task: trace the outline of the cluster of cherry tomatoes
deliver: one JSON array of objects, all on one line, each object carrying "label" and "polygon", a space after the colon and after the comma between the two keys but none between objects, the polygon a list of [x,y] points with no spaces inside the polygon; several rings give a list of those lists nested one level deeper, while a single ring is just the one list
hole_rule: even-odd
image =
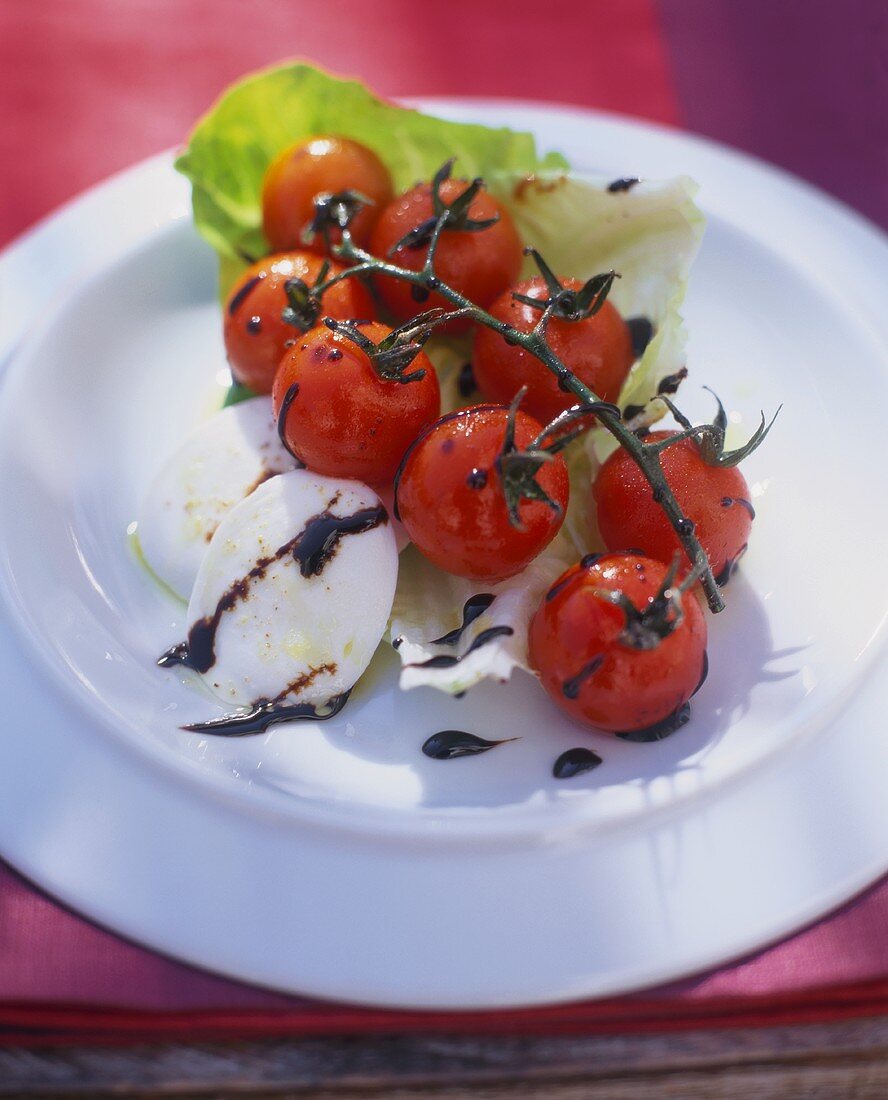
[{"label": "cluster of cherry tomatoes", "polygon": [[[225,345],[235,379],[254,393],[271,393],[283,441],[296,458],[320,474],[352,478],[395,493],[396,512],[419,551],[446,571],[489,585],[519,573],[553,540],[563,522],[569,495],[568,471],[560,454],[546,454],[546,425],[578,401],[527,348],[463,316],[445,323],[445,332],[471,334],[473,378],[486,401],[441,417],[438,375],[410,326],[447,302],[438,293],[380,272],[336,281],[321,292],[318,323],[307,329],[292,322],[291,288],[321,286],[344,270],[331,253],[340,239],[334,225],[318,232],[317,203],[346,192],[360,196],[361,207],[348,224],[354,244],[409,271],[422,272],[436,218],[446,206],[454,213],[436,241],[434,276],[506,326],[525,334],[533,330],[552,291],[552,272],[519,282],[524,247],[508,212],[476,181],[452,179],[446,171],[396,197],[388,171],[374,152],[353,141],[328,135],[285,149],[266,172],[262,195],[264,232],[273,253],[249,267],[228,297],[225,312]],[[591,490],[601,536],[611,553],[587,558],[564,574],[546,595],[530,625],[530,661],[557,705],[587,724],[614,731],[644,730],[679,714],[705,672],[706,624],[692,585],[682,589],[669,562],[681,560],[682,547],[633,459],[621,449],[604,464]],[[708,465],[694,438],[662,450],[662,468],[678,501],[691,521],[715,573],[725,580],[747,542],[753,515],[744,479],[737,469]],[[630,328],[613,305],[606,301],[573,317],[552,315],[545,337],[554,353],[599,399],[615,402],[635,358]],[[565,277],[558,285],[579,294],[583,284]],[[398,356],[410,344],[409,361]]]}]

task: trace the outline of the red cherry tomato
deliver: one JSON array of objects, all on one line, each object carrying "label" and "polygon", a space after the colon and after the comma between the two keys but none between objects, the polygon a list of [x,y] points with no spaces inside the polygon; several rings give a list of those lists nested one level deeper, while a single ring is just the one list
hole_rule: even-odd
[{"label": "red cherry tomato", "polygon": [[[560,511],[539,500],[522,500],[518,507],[521,529],[511,524],[497,463],[504,445],[509,410],[502,406],[478,405],[445,416],[417,440],[405,457],[395,486],[399,516],[412,540],[425,556],[445,571],[492,584],[520,572],[550,542],[560,528],[567,505],[569,491],[567,470],[560,456],[547,463],[537,472],[536,479]],[[541,424],[520,410],[516,415],[515,442],[518,449],[526,448],[542,430]]]},{"label": "red cherry tomato", "polygon": [[[468,213],[471,220],[483,220],[497,216],[499,220],[490,227],[476,231],[448,229],[441,234],[435,256],[435,269],[437,277],[484,309],[509,285],[517,279],[522,263],[522,244],[510,216],[491,195],[481,190],[471,203]],[[415,186],[384,209],[372,232],[370,250],[377,257],[385,258],[400,239],[433,216],[432,185],[423,183]],[[380,277],[378,281],[379,292],[388,308],[400,320],[408,320],[424,310],[437,306],[454,308],[436,293],[418,301],[410,284],[390,278]],[[404,246],[396,250],[391,258],[394,263],[413,271],[421,271],[427,255],[427,244],[418,247]],[[445,179],[440,188],[440,196],[448,206],[465,191],[469,184],[463,180]],[[467,332],[471,322],[462,320],[450,324],[445,331]]]},{"label": "red cherry tomato", "polygon": [[647,557],[624,553],[603,555],[592,555],[565,572],[547,593],[531,621],[529,633],[530,662],[554,703],[579,722],[605,730],[633,734],[632,740],[657,740],[688,719],[684,706],[705,677],[707,628],[704,615],[695,596],[687,591],[680,599],[683,619],[652,648],[634,648],[626,638],[626,612],[600,595],[602,590],[621,591],[639,613],[653,607],[668,567]]},{"label": "red cherry tomato", "polygon": [[[696,535],[706,552],[718,582],[725,584],[749,541],[754,512],[747,483],[737,467],[722,468],[705,464],[695,440],[684,440],[665,449],[660,456],[664,474],[685,515],[694,523]],[[622,448],[609,457],[599,472],[593,487],[599,530],[608,548],[632,546],[663,562],[669,562],[681,547],[679,540],[660,507],[653,499],[650,486],[628,454]],[[648,442],[657,442],[678,433],[658,430],[645,437]]]},{"label": "red cherry tomato", "polygon": [[[623,384],[635,358],[629,328],[613,305],[606,300],[597,313],[583,320],[569,321],[553,317],[547,328],[548,343],[560,360],[604,401],[616,402]],[[561,389],[555,376],[531,354],[519,346],[507,344],[503,337],[491,329],[479,326],[474,343],[474,373],[479,389],[489,399],[509,403],[522,386],[528,386],[522,407],[546,424],[579,401],[576,396]],[[530,332],[540,320],[540,311],[513,298],[513,291],[544,301],[549,294],[542,277],[535,277],[507,290],[491,306],[489,311],[497,320],[508,323],[523,333]],[[563,279],[565,289],[579,291],[584,284],[574,279]]]},{"label": "red cherry tomato", "polygon": [[[291,395],[281,429],[288,447],[311,469],[323,475],[355,478],[373,484],[391,483],[403,455],[419,433],[439,416],[440,394],[436,372],[425,354],[420,351],[406,369],[404,382],[382,378],[374,367],[367,353],[346,337],[322,325],[304,334],[282,359],[273,388],[274,415],[280,417],[287,394]],[[373,321],[360,326],[360,331],[373,342],[379,344],[392,330]],[[422,379],[414,376],[424,371]]]},{"label": "red cherry tomato", "polygon": [[[373,203],[360,210],[351,223],[350,230],[355,242],[364,245],[380,212],[393,198],[391,175],[375,153],[357,142],[338,136],[318,136],[288,147],[272,162],[265,174],[262,191],[263,225],[265,235],[272,250],[279,251],[295,248],[307,248],[320,253],[326,251],[323,237],[319,235],[307,243],[302,235],[314,217],[314,202],[320,196],[354,189]],[[334,244],[338,238],[337,231],[331,231],[330,238]]]},{"label": "red cherry tomato", "polygon": [[[294,252],[264,258],[247,269],[229,295],[224,314],[224,338],[227,356],[235,379],[256,393],[270,393],[278,366],[285,351],[301,334],[298,328],[283,321],[281,315],[287,304],[285,284],[289,278],[300,278],[311,286],[316,280],[323,262],[320,257],[304,252]],[[323,314],[339,319],[366,319],[374,316],[375,310],[366,288],[355,279],[346,279],[330,288],[322,297]],[[331,264],[329,275],[342,271],[341,265]]]}]

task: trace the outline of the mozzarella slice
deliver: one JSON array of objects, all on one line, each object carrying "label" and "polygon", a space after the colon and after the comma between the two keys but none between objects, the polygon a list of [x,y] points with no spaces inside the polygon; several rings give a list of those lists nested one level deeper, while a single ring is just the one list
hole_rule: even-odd
[{"label": "mozzarella slice", "polygon": [[387,511],[373,491],[362,483],[320,476],[305,470],[296,470],[268,480],[228,513],[214,534],[199,571],[188,608],[188,660],[213,691],[229,705],[246,706],[265,701],[320,704],[350,689],[365,670],[387,627],[397,579],[398,551]]},{"label": "mozzarella slice", "polygon": [[148,489],[137,521],[141,549],[151,569],[179,595],[187,600],[213,534],[226,513],[268,478],[296,467],[293,459],[279,441],[270,398],[257,397],[224,409],[200,426],[163,466]]}]

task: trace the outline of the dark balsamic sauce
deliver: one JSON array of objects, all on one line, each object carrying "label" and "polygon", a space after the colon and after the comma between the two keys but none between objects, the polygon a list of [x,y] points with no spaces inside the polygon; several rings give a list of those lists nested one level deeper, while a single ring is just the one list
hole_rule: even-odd
[{"label": "dark balsamic sauce", "polygon": [[577,747],[565,751],[558,757],[553,766],[553,776],[558,779],[568,779],[584,773],[597,767],[603,763],[603,759],[595,752],[587,748]]},{"label": "dark balsamic sauce", "polygon": [[658,395],[671,395],[677,392],[681,383],[687,376],[688,372],[686,367],[682,367],[679,371],[665,377],[658,383],[657,392]]},{"label": "dark balsamic sauce", "polygon": [[626,192],[639,183],[639,178],[629,177],[627,178],[620,178],[613,181],[608,185],[607,190],[610,193],[617,193]]},{"label": "dark balsamic sauce", "polygon": [[649,318],[642,316],[627,318],[626,323],[629,329],[633,352],[636,359],[641,358],[654,335],[654,327]]},{"label": "dark balsamic sauce", "polygon": [[477,389],[472,363],[468,361],[460,370],[457,381],[457,386],[460,396],[464,398],[469,398]]},{"label": "dark balsamic sauce", "polygon": [[663,740],[689,722],[691,709],[689,702],[685,702],[672,713],[660,721],[642,729],[621,732],[617,731],[616,736],[625,741],[639,743],[645,743]]},{"label": "dark balsamic sauce", "polygon": [[230,300],[228,307],[229,316],[233,316],[238,309],[261,281],[265,277],[262,275],[256,275],[247,281]]},{"label": "dark balsamic sauce", "polygon": [[462,612],[462,621],[459,627],[434,640],[429,644],[438,645],[456,645],[469,625],[475,621],[493,603],[495,596],[490,593],[481,593],[472,596],[465,602]]},{"label": "dark balsamic sauce", "polygon": [[578,697],[583,682],[592,676],[601,666],[604,659],[602,655],[598,655],[583,666],[575,676],[565,681],[562,686],[562,691],[566,698],[573,700]]},{"label": "dark balsamic sauce", "polygon": [[476,489],[480,490],[486,486],[488,481],[488,475],[485,470],[477,468],[473,468],[471,472],[467,475],[466,482],[470,488]]},{"label": "dark balsamic sauce", "polygon": [[752,520],[756,518],[755,510],[751,502],[744,498],[723,497],[720,502],[721,506],[725,508],[729,508],[733,505],[739,505],[747,510]]},{"label": "dark balsamic sauce", "polygon": [[294,382],[288,388],[283,398],[277,420],[277,434],[282,445],[295,461],[299,468],[304,468],[304,464],[291,447],[286,438],[285,429],[287,417],[292,404],[299,392],[299,382]]},{"label": "dark balsamic sauce", "polygon": [[432,759],[445,760],[484,753],[497,746],[518,739],[487,740],[471,733],[458,730],[445,730],[434,734],[427,739],[422,746],[422,752]]},{"label": "dark balsamic sauce", "polygon": [[276,723],[295,720],[309,720],[326,721],[340,712],[347,703],[350,692],[346,692],[321,705],[309,704],[291,704],[261,700],[247,710],[198,723],[183,725],[182,729],[192,732],[207,733],[222,736],[243,736],[261,733]]},{"label": "dark balsamic sauce", "polygon": [[739,565],[740,560],[747,550],[747,544],[743,544],[738,553],[733,559],[729,559],[715,577],[716,584],[720,587],[724,587],[736,571]]},{"label": "dark balsamic sauce", "polygon": [[448,668],[456,666],[471,653],[495,638],[501,636],[508,636],[514,634],[513,628],[508,626],[494,626],[480,632],[473,640],[471,644],[462,656],[451,655],[447,654],[434,656],[425,661],[408,666],[416,668]]},{"label": "dark balsamic sauce", "polygon": [[[576,574],[571,571],[569,571],[557,580],[546,593],[545,602],[551,601],[572,582]],[[584,555],[578,566],[582,569],[587,569],[596,563],[603,555],[601,552],[595,552]]]},{"label": "dark balsamic sauce", "polygon": [[645,410],[646,405],[630,404],[625,407],[622,413],[622,419],[625,421],[631,421]]},{"label": "dark balsamic sauce", "polygon": [[427,301],[430,296],[429,290],[424,287],[417,285],[412,285],[410,290],[411,296],[414,302],[421,304]]},{"label": "dark balsamic sauce", "polygon": [[222,616],[248,596],[253,581],[262,579],[271,565],[291,554],[298,564],[303,577],[318,576],[335,554],[342,538],[350,534],[362,533],[388,521],[388,515],[383,505],[362,509],[350,516],[340,517],[325,511],[309,519],[301,532],[270,555],[262,556],[248,574],[233,583],[221,596],[213,614],[197,621],[190,628],[187,641],[174,646],[157,660],[161,667],[185,666],[201,673],[207,672],[215,662],[215,638]]},{"label": "dark balsamic sauce", "polygon": [[246,324],[246,329],[250,334],[255,335],[261,332],[262,326],[261,317],[257,315],[253,315]]}]

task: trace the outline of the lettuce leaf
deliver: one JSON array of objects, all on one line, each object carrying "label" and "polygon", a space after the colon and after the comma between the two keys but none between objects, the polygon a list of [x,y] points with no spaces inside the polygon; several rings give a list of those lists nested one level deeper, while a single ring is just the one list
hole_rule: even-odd
[{"label": "lettuce leaf", "polygon": [[[320,133],[334,133],[358,140],[376,152],[391,172],[396,188],[405,189],[418,179],[427,178],[449,157],[457,157],[457,171],[469,177],[501,171],[511,178],[568,165],[558,153],[539,158],[532,134],[439,120],[377,98],[362,83],[341,79],[305,63],[290,63],[249,76],[228,89],[195,127],[182,154],[176,159],[176,168],[191,180],[194,217],[197,229],[222,258],[241,263],[243,255],[260,256],[269,251],[262,234],[260,196],[263,176],[270,162],[287,145]],[[237,265],[225,272],[229,279],[237,272]]]}]

